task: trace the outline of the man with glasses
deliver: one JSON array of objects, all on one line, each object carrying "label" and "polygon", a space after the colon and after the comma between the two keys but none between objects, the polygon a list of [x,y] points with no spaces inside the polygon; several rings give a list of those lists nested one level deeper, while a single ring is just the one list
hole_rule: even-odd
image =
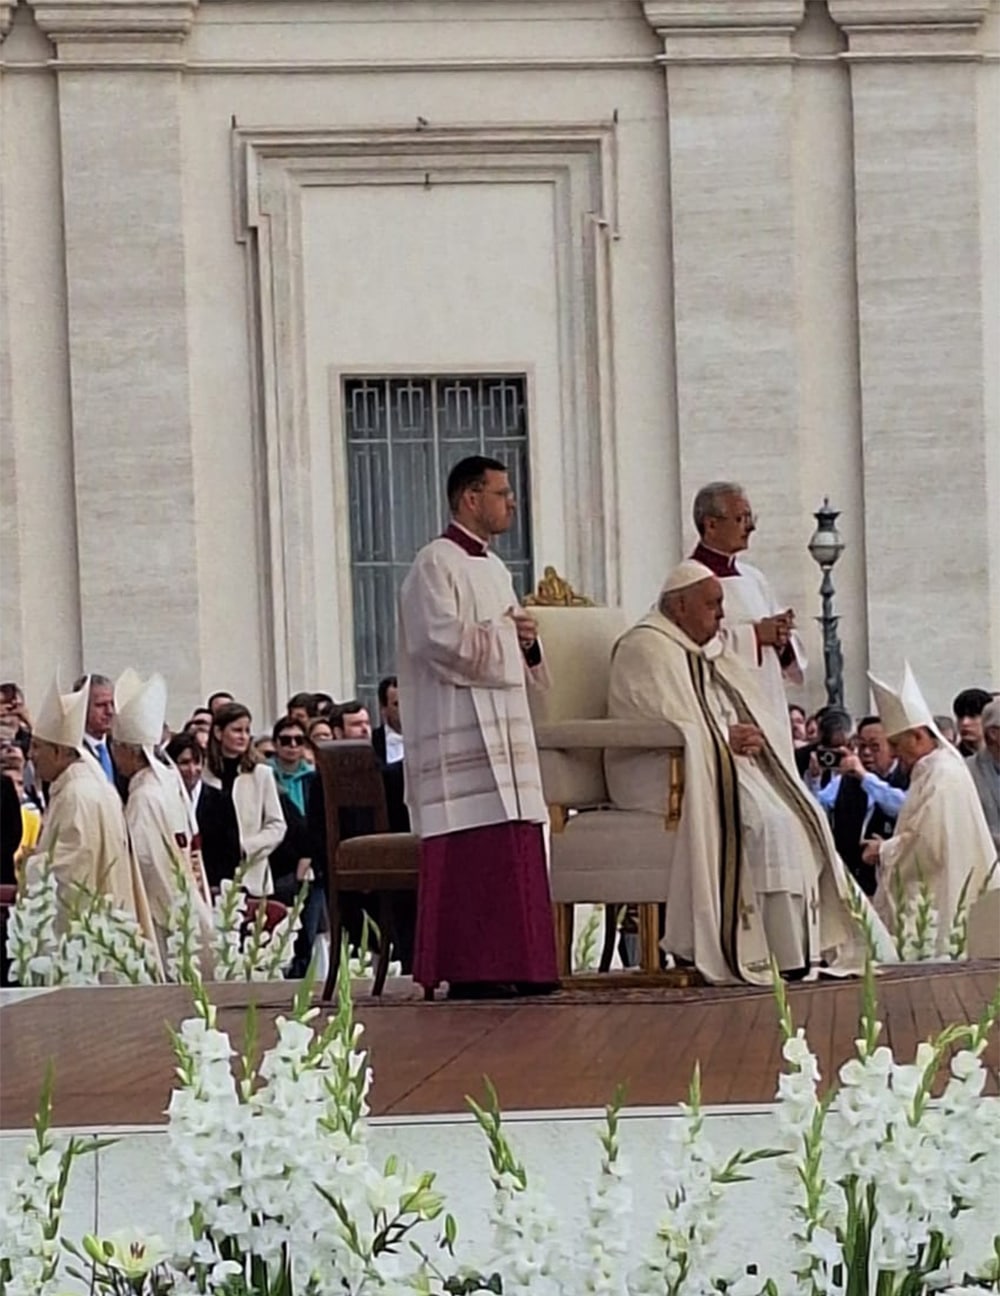
[{"label": "man with glasses", "polygon": [[[715,481],[700,489],[695,498],[692,517],[700,539],[691,557],[704,565],[722,581],[724,593],[725,633],[731,647],[758,676],[758,684],[777,716],[787,717],[786,681],[801,685],[807,661],[795,631],[794,611],[780,606],[763,572],[736,557],[747,549],[757,524],[744,488],[736,482]],[[787,746],[791,752],[792,742],[790,732]]]},{"label": "man with glasses", "polygon": [[476,455],[459,462],[450,472],[446,489],[452,519],[444,534],[419,551],[400,592],[398,668],[401,720],[407,737],[404,756],[406,791],[413,829],[422,841],[414,979],[428,989],[446,980],[451,998],[507,997],[557,988],[555,942],[542,826],[547,818],[526,688],[548,683],[535,621],[518,603],[509,571],[489,546],[492,539],[510,529],[516,505],[504,463]]},{"label": "man with glasses", "polygon": [[839,855],[866,894],[874,895],[877,885],[876,869],[862,859],[865,840],[890,838],[905,800],[908,776],[894,755],[879,717],[872,714],[859,721],[853,749],[844,730],[829,746],[840,755],[839,764],[825,787],[818,787],[815,776],[819,769],[811,767],[807,781],[819,801],[830,813],[831,825]]}]

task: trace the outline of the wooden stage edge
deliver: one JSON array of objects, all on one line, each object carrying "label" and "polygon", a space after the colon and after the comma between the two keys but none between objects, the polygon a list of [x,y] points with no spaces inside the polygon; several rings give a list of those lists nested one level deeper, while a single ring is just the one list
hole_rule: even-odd
[{"label": "wooden stage edge", "polygon": [[[546,999],[475,1003],[422,1002],[410,981],[397,981],[376,1001],[360,989],[355,1003],[374,1071],[372,1115],[415,1117],[465,1112],[465,1095],[482,1096],[484,1075],[492,1079],[506,1112],[601,1108],[624,1082],[628,1107],[671,1106],[685,1097],[694,1063],[700,1062],[705,1105],[770,1103],[774,1098],[780,1064],[780,1035],[771,991],[741,987],[571,989]],[[64,1128],[163,1125],[175,1064],[166,1027],[191,1015],[190,993],[184,986],[66,989],[4,1005],[0,1011],[0,1131],[29,1128],[48,1061],[55,1067],[54,1123]],[[975,1021],[998,988],[1000,961],[884,968],[877,981],[883,1036],[900,1058],[911,1061],[917,1044],[953,1022]],[[823,981],[789,986],[789,1000],[797,1024],[805,1027],[826,1079],[853,1053],[861,994],[859,981]],[[220,984],[212,987],[221,1025],[239,1047],[247,1002],[257,1001],[262,1043],[271,1043],[275,1017],[288,1010],[294,988],[292,982],[266,985]],[[1000,1033],[994,1032],[988,1051],[991,1093],[998,1092]]]}]

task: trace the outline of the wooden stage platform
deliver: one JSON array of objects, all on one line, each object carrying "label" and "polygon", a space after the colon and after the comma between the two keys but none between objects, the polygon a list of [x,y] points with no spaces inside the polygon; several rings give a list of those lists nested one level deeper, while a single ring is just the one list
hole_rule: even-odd
[{"label": "wooden stage platform", "polygon": [[[693,1064],[701,1061],[703,1101],[707,1104],[767,1103],[774,1099],[781,1046],[771,991],[741,988],[568,990],[544,1000],[464,1004],[420,1001],[409,982],[398,982],[378,1001],[360,995],[356,1004],[375,1072],[373,1114],[407,1116],[463,1112],[466,1095],[481,1096],[483,1075],[491,1077],[506,1111],[602,1107],[620,1082],[627,1084],[627,1106],[673,1105],[685,1096]],[[175,1067],[166,1025],[190,1015],[190,996],[184,987],[62,989],[0,1008],[0,1130],[29,1127],[47,1061],[55,1062],[55,1124],[68,1127],[161,1125]],[[998,986],[1000,962],[887,969],[879,977],[880,1014],[887,1039],[901,1057],[911,1061],[916,1045],[952,1022],[977,1019]],[[805,1025],[826,1077],[852,1053],[860,999],[860,983],[827,981],[788,988],[796,1024]],[[259,1004],[262,1041],[273,1039],[273,1020],[290,1004],[291,984],[213,986],[221,1024],[238,1043],[246,1004],[252,995]],[[993,1092],[997,1092],[1000,1040],[995,1033],[988,1054]]]}]

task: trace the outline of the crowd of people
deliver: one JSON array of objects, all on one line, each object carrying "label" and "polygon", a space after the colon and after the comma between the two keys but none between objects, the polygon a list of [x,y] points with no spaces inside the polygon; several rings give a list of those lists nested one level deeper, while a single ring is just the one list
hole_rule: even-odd
[{"label": "crowd of people", "polygon": [[[238,874],[250,895],[284,900],[307,896],[291,974],[304,973],[326,920],[326,808],[315,756],[325,742],[369,740],[383,775],[390,830],[415,832],[420,840],[420,886],[400,943],[405,969],[428,990],[444,982],[455,999],[551,993],[559,985],[543,831],[547,816],[528,693],[548,686],[549,668],[535,618],[518,602],[509,572],[489,543],[510,527],[516,505],[503,463],[474,455],[452,468],[447,484],[451,524],[418,553],[400,591],[397,673],[379,683],[377,728],[364,705],[318,692],[295,693],[273,727],[255,732],[250,710],[226,691],[213,693],[174,734],[166,727],[167,688],[161,676],[88,674],[64,694],[54,686],[33,723],[20,688],[7,683],[0,693],[0,764],[3,774],[2,882],[16,882],[19,869],[49,861],[61,887],[80,881],[104,889],[136,916],[160,951],[181,868],[188,870],[206,924],[213,891]],[[668,883],[663,949],[713,982],[769,980],[773,959],[788,978],[858,969],[866,946],[894,959],[901,908],[929,898],[937,915],[936,953],[945,954],[959,908],[996,882],[1000,842],[1000,696],[976,687],[958,693],[951,716],[932,715],[908,666],[898,689],[870,675],[875,707],[856,723],[843,708],[827,707],[811,716],[786,702],[786,682],[802,683],[807,665],[792,611],[776,598],[763,574],[742,559],[757,524],[745,491],[735,482],[713,482],[698,492],[692,511],[699,543],[667,576],[656,605],[614,646],[607,715],[632,721],[667,720],[684,733],[685,784],[677,850]],[[613,807],[663,817],[669,780],[664,751],[607,752],[604,770]]]},{"label": "crowd of people", "polygon": [[[315,765],[319,744],[347,739],[370,740],[382,769],[392,830],[405,832],[409,826],[404,798],[397,680],[389,675],[378,686],[380,724],[374,728],[367,708],[358,699],[338,703],[327,693],[296,693],[271,729],[254,734],[251,712],[227,691],[214,692],[174,733],[165,723],[166,687],[161,675],[144,681],[128,670],[116,682],[98,672],[79,678],[68,695],[53,690],[34,723],[17,684],[3,686],[0,731],[3,803],[1,882],[18,885],[28,860],[49,861],[62,885],[98,885],[137,918],[162,952],[170,909],[178,888],[177,863],[191,871],[203,923],[211,921],[207,910],[222,881],[240,874],[247,893],[291,905],[304,888],[303,918],[289,975],[302,976],[326,922],[326,822],[322,782]],[[348,929],[357,936],[361,923],[349,920]]]},{"label": "crowd of people", "polygon": [[[879,714],[867,714],[855,722],[847,711],[837,706],[825,707],[810,715],[793,703],[787,708],[798,767],[808,787],[829,815],[841,858],[867,894],[874,894],[878,879],[874,865],[862,858],[866,842],[882,840],[892,836],[909,788],[909,774],[888,737]],[[951,715],[935,714],[932,719],[937,736],[964,757],[996,850],[1000,853],[1000,694],[970,687],[955,695]]]}]

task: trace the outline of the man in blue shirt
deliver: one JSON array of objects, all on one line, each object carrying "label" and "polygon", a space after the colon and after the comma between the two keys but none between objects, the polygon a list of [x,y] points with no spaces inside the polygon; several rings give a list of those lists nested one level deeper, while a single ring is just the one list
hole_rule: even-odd
[{"label": "man in blue shirt", "polygon": [[877,882],[875,868],[862,862],[862,844],[865,839],[890,837],[905,798],[908,778],[895,759],[878,716],[867,716],[857,726],[856,752],[845,741],[836,747],[842,756],[839,765],[827,785],[820,788],[815,769],[811,767],[807,782],[814,794],[830,815],[832,829],[839,855],[867,895],[874,894]]}]

